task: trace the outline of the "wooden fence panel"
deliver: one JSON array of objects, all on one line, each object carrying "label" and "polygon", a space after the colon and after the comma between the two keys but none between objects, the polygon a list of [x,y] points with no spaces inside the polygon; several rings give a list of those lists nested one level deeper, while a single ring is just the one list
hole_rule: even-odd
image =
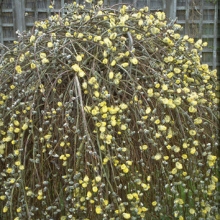
[{"label": "wooden fence panel", "polygon": [[[220,56],[219,47],[219,36],[217,31],[219,27],[218,12],[218,3],[214,4],[209,1],[211,0],[104,0],[104,5],[112,6],[116,4],[130,4],[138,8],[148,6],[151,11],[164,10],[170,20],[178,18],[177,22],[183,26],[182,34],[186,34],[197,39],[203,38],[203,41],[208,41],[208,47],[204,49],[202,56],[202,60],[204,63],[208,63],[211,68],[217,68],[220,73],[220,65],[218,57]],[[9,45],[16,37],[15,31],[18,30],[22,31],[25,30],[30,30],[33,26],[35,21],[45,19],[53,12],[58,12],[65,3],[72,3],[74,0],[54,0],[54,9],[50,10],[49,7],[51,0],[0,0],[0,44]],[[84,0],[76,0],[77,3],[83,4]]]},{"label": "wooden fence panel", "polygon": [[195,40],[202,38],[204,42],[208,42],[208,47],[204,48],[202,55],[202,62],[207,64],[213,69],[217,68],[217,69],[220,74],[220,64],[218,59],[217,61],[217,52],[219,56],[219,47],[220,43],[219,40],[219,36],[217,32],[219,23],[218,16],[218,3],[212,3],[207,0],[177,0],[176,5],[176,16],[178,19],[178,23],[182,25],[183,29],[182,34],[187,34],[191,37],[195,38]]},{"label": "wooden fence panel", "polygon": [[0,7],[0,43],[6,45],[15,39],[16,36],[15,31],[14,19],[13,6],[13,1],[11,0],[5,0],[1,2]]}]

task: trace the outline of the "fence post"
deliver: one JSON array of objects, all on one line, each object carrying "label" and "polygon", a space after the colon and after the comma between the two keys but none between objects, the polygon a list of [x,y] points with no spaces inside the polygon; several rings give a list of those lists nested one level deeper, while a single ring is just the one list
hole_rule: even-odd
[{"label": "fence post", "polygon": [[164,10],[165,14],[166,12],[166,17],[172,20],[176,19],[176,12],[177,0],[163,0]]},{"label": "fence post", "polygon": [[[219,49],[220,45],[218,45],[218,41],[217,40],[219,36],[218,35],[218,30],[220,34],[220,30],[218,28],[218,22],[219,17],[220,17],[218,13],[219,13],[219,9],[218,4],[220,5],[220,3],[216,2],[215,4],[215,8],[214,25],[214,31],[213,35],[214,33],[213,39],[214,43],[213,41],[213,69],[216,69],[219,64],[218,62],[217,64],[217,52]],[[218,72],[218,79],[220,79],[220,72]]]},{"label": "fence post", "polygon": [[0,43],[3,44],[3,34],[2,21],[2,16],[1,7],[0,10]]},{"label": "fence post", "polygon": [[14,16],[15,30],[20,30],[18,31],[23,32],[25,29],[25,14],[24,16],[25,10],[25,1],[23,0],[13,0],[14,9],[13,7],[14,12]]}]

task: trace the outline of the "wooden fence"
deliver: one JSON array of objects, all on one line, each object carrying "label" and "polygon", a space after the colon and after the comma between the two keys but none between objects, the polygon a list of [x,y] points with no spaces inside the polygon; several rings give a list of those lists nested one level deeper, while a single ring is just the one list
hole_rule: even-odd
[{"label": "wooden fence", "polygon": [[[220,74],[220,39],[218,31],[220,27],[218,11],[218,7],[219,1],[212,3],[211,0],[104,0],[104,4],[110,6],[120,3],[130,4],[138,8],[148,6],[152,12],[158,10],[165,11],[169,19],[173,19],[178,18],[177,22],[183,26],[182,34],[186,34],[197,39],[201,38],[208,43],[208,47],[203,50],[202,57],[202,62],[207,63],[212,69],[217,68]],[[47,18],[51,13],[58,12],[61,7],[66,3],[72,3],[74,0],[53,0],[54,3],[54,9],[49,9],[49,5],[51,4],[52,0],[0,0],[0,50],[4,50],[1,44],[6,46],[12,42],[16,37],[15,31],[19,30],[20,31],[29,30],[33,27],[34,21]],[[77,3],[84,3],[84,0],[76,0]]]}]

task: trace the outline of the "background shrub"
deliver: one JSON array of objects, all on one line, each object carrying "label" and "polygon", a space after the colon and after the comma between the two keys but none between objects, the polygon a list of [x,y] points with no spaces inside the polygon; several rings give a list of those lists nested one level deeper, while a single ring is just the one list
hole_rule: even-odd
[{"label": "background shrub", "polygon": [[123,6],[119,10],[97,6],[89,8],[74,3],[65,6],[64,15],[56,14],[43,21],[37,21],[32,33],[22,34],[17,42],[1,57],[0,74],[0,160],[1,174],[0,179],[1,219],[159,219],[217,219],[217,213],[217,141],[218,122],[216,70],[210,71],[207,64],[201,64],[199,53],[206,44],[200,40],[196,42],[187,36],[181,37],[178,31],[181,27],[173,22],[167,24],[164,12],[149,14],[147,7],[138,10]]}]

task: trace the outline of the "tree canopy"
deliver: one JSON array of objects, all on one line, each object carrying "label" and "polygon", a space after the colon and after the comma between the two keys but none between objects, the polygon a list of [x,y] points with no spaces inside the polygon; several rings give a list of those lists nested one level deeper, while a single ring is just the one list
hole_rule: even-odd
[{"label": "tree canopy", "polygon": [[13,47],[9,48],[1,58],[0,65],[0,163],[1,171],[0,180],[1,218],[6,219],[161,219],[217,219],[217,198],[218,166],[217,162],[218,138],[218,91],[216,70],[210,70],[207,64],[201,64],[200,52],[207,43],[200,40],[196,41],[188,36],[180,36],[179,31],[182,27],[174,22],[168,22],[163,12],[148,13],[148,7],[137,9],[124,5],[117,9],[91,5],[90,9],[75,3],[65,6],[60,13],[52,15],[48,19],[36,22],[32,32],[21,34]]}]

